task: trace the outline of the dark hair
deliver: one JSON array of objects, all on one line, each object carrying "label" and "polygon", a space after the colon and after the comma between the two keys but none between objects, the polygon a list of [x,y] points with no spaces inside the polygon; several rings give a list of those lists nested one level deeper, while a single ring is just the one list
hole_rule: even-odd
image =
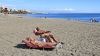
[{"label": "dark hair", "polygon": [[39,30],[37,26],[36,30],[38,31]]}]

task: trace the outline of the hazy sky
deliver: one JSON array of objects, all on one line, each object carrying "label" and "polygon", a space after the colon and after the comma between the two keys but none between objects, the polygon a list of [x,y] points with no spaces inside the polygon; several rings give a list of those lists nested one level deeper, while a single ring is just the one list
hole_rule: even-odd
[{"label": "hazy sky", "polygon": [[100,0],[0,0],[0,4],[2,4],[6,7],[10,8],[25,9],[29,9],[30,11],[39,12],[57,12],[72,13],[100,13]]}]

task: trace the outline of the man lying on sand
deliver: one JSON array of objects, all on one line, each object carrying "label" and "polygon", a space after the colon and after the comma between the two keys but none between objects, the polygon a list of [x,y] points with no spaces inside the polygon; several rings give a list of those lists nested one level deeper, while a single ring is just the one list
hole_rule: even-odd
[{"label": "man lying on sand", "polygon": [[[50,31],[41,30],[38,26],[34,31],[35,36],[36,35],[39,35],[41,39],[42,38],[46,38],[50,41],[49,42],[53,43],[54,40],[57,44],[58,42],[54,37],[53,35],[49,34]],[[53,40],[53,41],[52,42],[52,40]]]}]

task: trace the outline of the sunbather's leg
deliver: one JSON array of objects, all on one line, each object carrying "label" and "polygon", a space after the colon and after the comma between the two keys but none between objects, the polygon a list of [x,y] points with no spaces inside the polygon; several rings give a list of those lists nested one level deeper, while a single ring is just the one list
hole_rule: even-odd
[{"label": "sunbather's leg", "polygon": [[58,43],[53,43],[47,42],[43,42],[39,44],[40,48],[42,46],[56,46],[57,44]]},{"label": "sunbather's leg", "polygon": [[[45,38],[49,38],[47,39],[51,42],[56,41],[54,42],[58,43],[58,42],[54,37],[53,35],[45,33],[46,34],[42,34],[41,37]],[[54,41],[52,41],[52,40],[53,40]]]},{"label": "sunbather's leg", "polygon": [[51,37],[57,44],[58,42],[54,37],[53,35],[49,34],[50,38]]}]

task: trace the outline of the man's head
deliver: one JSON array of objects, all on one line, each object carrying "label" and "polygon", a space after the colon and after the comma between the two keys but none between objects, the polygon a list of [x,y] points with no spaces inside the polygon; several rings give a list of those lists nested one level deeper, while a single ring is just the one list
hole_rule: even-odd
[{"label": "man's head", "polygon": [[41,29],[38,27],[35,29],[38,31]]}]

